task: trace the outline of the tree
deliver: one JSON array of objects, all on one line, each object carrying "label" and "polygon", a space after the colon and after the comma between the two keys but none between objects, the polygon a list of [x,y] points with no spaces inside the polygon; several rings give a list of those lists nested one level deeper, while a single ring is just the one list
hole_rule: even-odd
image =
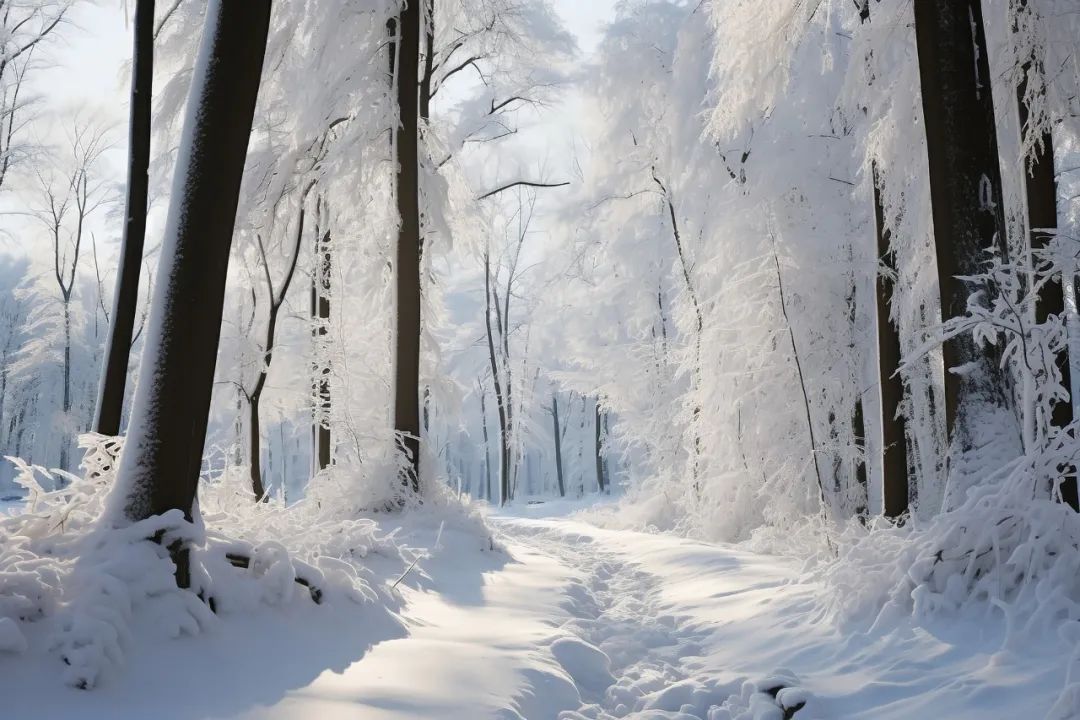
[{"label": "tree", "polygon": [[40,190],[40,199],[34,215],[47,230],[53,255],[53,272],[61,302],[63,336],[62,343],[63,351],[62,412],[64,429],[60,447],[59,468],[70,471],[70,434],[67,429],[71,422],[72,398],[72,306],[87,220],[108,201],[107,185],[97,176],[101,155],[107,148],[107,139],[103,129],[75,118],[69,137],[68,156],[37,174]]},{"label": "tree", "polygon": [[559,417],[558,398],[558,392],[552,393],[552,402],[550,409],[553,425],[554,450],[557,481],[560,497],[565,497],[566,492],[565,487],[562,454],[562,428]]},{"label": "tree", "polygon": [[254,385],[249,391],[245,386],[241,388],[248,405],[249,414],[248,431],[250,480],[255,500],[267,500],[266,492],[262,481],[260,404],[273,358],[279,317],[293,279],[302,247],[305,216],[304,201],[306,193],[301,199],[295,238],[285,274],[279,287],[275,287],[265,246],[261,234],[256,237],[260,263],[263,269],[268,302],[267,320],[260,359],[259,368]]},{"label": "tree", "polygon": [[396,88],[399,112],[398,124],[393,138],[397,168],[395,194],[400,221],[397,238],[395,267],[396,321],[394,360],[394,428],[408,464],[402,475],[402,481],[406,489],[416,493],[420,490],[420,455],[421,419],[419,393],[419,373],[421,326],[421,286],[418,134],[419,130],[418,91],[421,13],[419,2],[408,1],[404,3],[398,18]]},{"label": "tree", "polygon": [[899,519],[909,510],[909,491],[906,417],[903,404],[904,385],[900,370],[902,355],[899,331],[892,319],[895,296],[896,262],[891,247],[891,232],[887,227],[881,195],[880,180],[874,168],[874,189],[875,223],[878,256],[881,266],[876,273],[876,294],[879,384],[882,408],[882,466],[883,514],[890,519]]},{"label": "tree", "polygon": [[[509,247],[498,256],[505,259],[493,264],[491,258],[490,245],[485,247],[483,260],[485,280],[485,326],[489,361],[498,409],[500,444],[500,484],[502,491],[501,500],[503,504],[513,498],[517,468],[520,461],[520,453],[514,453],[518,424],[514,388],[515,376],[511,353],[511,301],[515,296],[522,273],[520,266],[526,241],[530,233],[536,206],[536,194],[529,193],[527,197],[519,195],[516,210],[507,221],[505,231],[510,237]],[[502,278],[504,262],[506,269],[505,285]]]},{"label": "tree", "polygon": [[[1017,103],[1022,147],[1029,149],[1025,159],[1024,183],[1030,248],[1037,267],[1045,262],[1043,257],[1058,228],[1057,206],[1057,185],[1055,168],[1053,135],[1049,123],[1040,129],[1036,125],[1032,107],[1038,96],[1045,96],[1046,82],[1044,65],[1040,57],[1027,57],[1021,64],[1019,81],[1017,85]],[[1065,304],[1064,279],[1059,276],[1041,283],[1038,289],[1035,307],[1036,322],[1042,324],[1052,315],[1064,318],[1066,310]],[[1076,478],[1074,468],[1061,482],[1059,488],[1062,500],[1080,512]],[[1067,400],[1054,403],[1050,423],[1058,428],[1066,428],[1073,420],[1073,403]],[[1066,349],[1056,355],[1055,361],[1063,387],[1071,389],[1070,353]],[[1018,0],[1018,12],[1031,13],[1027,0]]]},{"label": "tree", "polygon": [[608,490],[606,471],[603,455],[603,447],[605,440],[603,429],[603,425],[600,398],[597,398],[594,404],[594,450],[596,469],[596,480],[599,493],[604,493]]},{"label": "tree", "polygon": [[[113,508],[132,522],[178,509],[191,523],[201,467],[219,339],[230,248],[244,166],[266,46],[270,14],[270,0],[257,0],[241,3],[211,0],[206,9],[205,27],[199,48],[187,110],[146,342],[127,441],[121,458]],[[184,544],[178,540],[170,544],[180,588],[190,586],[190,569]]]},{"label": "tree", "polygon": [[[332,259],[332,244],[331,233],[329,229],[320,235],[321,228],[317,224],[315,234],[314,268],[312,274],[311,299],[311,315],[314,326],[313,337],[316,347],[316,358],[318,358],[326,339],[330,317],[330,302]],[[331,408],[330,369],[325,362],[317,359],[313,367],[313,406],[314,410],[313,439],[313,470],[317,472],[328,467],[331,462],[331,438],[329,418]],[[320,211],[323,206],[321,199],[318,205]]]},{"label": "tree", "polygon": [[9,172],[17,163],[28,155],[27,148],[21,145],[18,137],[26,127],[24,115],[28,102],[23,88],[29,72],[41,66],[34,64],[34,53],[65,23],[66,15],[77,0],[31,0],[27,2],[0,2],[0,189],[2,189]]},{"label": "tree", "polygon": [[[998,149],[987,48],[980,0],[958,0],[948,3],[918,0],[914,5],[916,39],[929,164],[929,181],[943,321],[965,316],[972,294],[993,295],[996,289],[967,279],[985,272],[989,251],[995,251],[1008,261]],[[1005,406],[1007,392],[994,348],[979,345],[970,333],[962,333],[944,342],[946,428],[953,456],[975,447],[974,426],[980,414]]]},{"label": "tree", "polygon": [[486,411],[486,392],[482,380],[478,378],[478,384],[483,442],[483,462],[485,482],[483,488],[484,497],[490,502],[493,498],[491,465],[490,458],[490,444]]},{"label": "tree", "polygon": [[[503,388],[502,378],[502,368],[498,358],[502,356],[497,348],[495,334],[492,324],[492,308],[498,308],[498,298],[493,296],[491,260],[489,250],[484,252],[485,301],[485,324],[488,353],[499,423],[499,471],[500,505],[504,505],[509,501],[511,492],[510,473],[510,452],[511,444],[508,413],[509,403]],[[500,320],[499,327],[503,327]]]},{"label": "tree", "polygon": [[137,311],[139,284],[147,217],[152,105],[154,0],[138,0],[135,13],[130,111],[128,176],[124,231],[108,341],[106,347],[94,426],[95,432],[110,436],[119,435],[130,354]]},{"label": "tree", "polygon": [[[882,194],[883,179],[875,162],[872,171],[875,232],[878,266],[875,273],[878,356],[878,372],[881,406],[882,448],[882,510],[884,516],[895,520],[900,518],[909,510],[909,489],[907,435],[906,420],[903,404],[905,388],[900,371],[902,359],[902,346],[898,327],[893,320],[896,295],[897,262],[891,246],[892,234],[887,222]],[[871,22],[870,0],[863,0],[859,10],[860,23]]]}]

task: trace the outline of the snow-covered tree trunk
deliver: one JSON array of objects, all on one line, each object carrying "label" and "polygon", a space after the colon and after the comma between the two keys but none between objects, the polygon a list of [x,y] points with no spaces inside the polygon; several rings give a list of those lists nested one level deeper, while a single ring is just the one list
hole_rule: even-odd
[{"label": "snow-covered tree trunk", "polygon": [[[1032,127],[1032,93],[1046,94],[1045,68],[1040,58],[1028,58],[1022,65],[1017,91],[1018,115],[1022,146],[1032,148],[1024,164],[1024,175],[1030,248],[1036,268],[1040,265],[1039,254],[1046,251],[1058,228],[1057,191],[1053,134],[1049,126],[1040,131],[1036,140],[1031,137],[1038,129]],[[1058,277],[1042,283],[1039,287],[1035,305],[1036,323],[1046,323],[1050,315],[1065,317],[1065,296],[1062,279]],[[1080,507],[1074,467],[1059,485],[1062,500],[1077,511]],[[1065,429],[1073,420],[1073,406],[1071,401],[1059,401],[1054,404],[1050,421],[1056,427]],[[1071,386],[1071,372],[1069,352],[1066,348],[1056,355],[1055,362],[1061,377],[1061,385],[1068,390]],[[1019,8],[1028,11],[1028,0],[1019,0]]]},{"label": "snow-covered tree trunk", "polygon": [[[312,314],[317,324],[316,339],[325,340],[330,319],[330,293],[332,262],[331,247],[331,233],[328,228],[322,237],[316,228],[316,268],[314,272],[312,291]],[[331,408],[330,368],[323,363],[316,362],[315,388],[316,420],[313,430],[315,470],[322,470],[330,466],[331,460],[331,433],[329,423],[329,416]]]},{"label": "snow-covered tree trunk", "polygon": [[[993,294],[996,289],[961,277],[971,277],[987,271],[988,251],[996,250],[1007,261],[1006,238],[998,148],[987,48],[980,0],[957,0],[950,2],[919,0],[914,3],[915,27],[928,153],[931,202],[943,321],[965,316],[972,293]],[[990,427],[980,426],[992,416],[1004,417],[1009,394],[1004,374],[999,370],[998,355],[993,346],[979,345],[970,333],[962,333],[944,343],[946,425],[952,460],[975,447],[979,435],[984,443]]]},{"label": "snow-covered tree trunk", "polygon": [[72,344],[71,331],[71,301],[70,291],[64,294],[63,305],[63,326],[64,340],[63,363],[63,387],[62,408],[64,423],[61,433],[59,461],[60,469],[69,470],[70,437],[67,431],[69,417],[72,405],[71,396],[71,348]]},{"label": "snow-covered tree trunk", "polygon": [[[231,242],[245,160],[265,51],[270,17],[270,0],[240,2],[210,0],[189,96],[144,353],[128,433],[111,502],[114,521],[121,513],[129,520],[139,520],[176,509],[193,521],[216,363]],[[187,554],[178,542],[170,548],[177,563],[177,582],[182,588],[191,584]]]},{"label": "snow-covered tree trunk", "polygon": [[153,63],[154,0],[138,0],[135,12],[129,135],[128,179],[124,231],[109,336],[105,353],[94,430],[103,435],[116,436],[120,430],[129,361],[138,303],[138,292],[145,234],[148,200],[148,170],[150,158]]}]

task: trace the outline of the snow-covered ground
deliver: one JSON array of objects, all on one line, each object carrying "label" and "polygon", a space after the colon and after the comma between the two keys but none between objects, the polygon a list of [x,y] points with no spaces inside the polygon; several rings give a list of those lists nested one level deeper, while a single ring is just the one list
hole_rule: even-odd
[{"label": "snow-covered ground", "polygon": [[[570,505],[549,503],[490,518],[505,552],[480,551],[472,537],[447,530],[436,542],[434,530],[424,537],[436,547],[400,583],[400,606],[359,612],[346,606],[296,606],[228,620],[206,634],[142,646],[130,652],[126,669],[92,691],[71,690],[43,671],[42,658],[0,659],[0,695],[4,718],[154,718],[337,719],[476,718],[688,720],[859,719],[887,720],[1045,717],[1065,682],[1064,650],[1056,637],[1031,636],[1028,646],[1002,651],[1003,622],[998,614],[957,618],[929,627],[904,618],[866,630],[838,626],[828,608],[829,589],[795,562],[664,535],[602,529],[564,516]],[[376,557],[374,572],[391,583],[396,571]]]}]

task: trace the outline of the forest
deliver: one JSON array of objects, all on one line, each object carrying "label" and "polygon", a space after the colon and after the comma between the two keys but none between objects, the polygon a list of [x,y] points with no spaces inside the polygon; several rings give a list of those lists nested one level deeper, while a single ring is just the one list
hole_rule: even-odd
[{"label": "forest", "polygon": [[1080,718],[1080,309],[1080,0],[0,0],[0,718],[214,719],[837,720]]}]

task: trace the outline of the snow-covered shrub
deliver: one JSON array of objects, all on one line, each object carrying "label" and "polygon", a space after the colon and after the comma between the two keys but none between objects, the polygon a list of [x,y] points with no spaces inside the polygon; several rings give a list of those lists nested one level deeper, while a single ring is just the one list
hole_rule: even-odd
[{"label": "snow-covered shrub", "polygon": [[[86,450],[82,477],[62,474],[67,484],[59,490],[45,490],[42,479],[51,485],[57,473],[12,459],[19,471],[17,481],[27,492],[25,512],[0,519],[0,652],[22,652],[39,636],[65,665],[65,682],[80,688],[94,687],[108,669],[121,663],[136,615],[153,618],[147,625],[166,637],[200,633],[221,615],[245,613],[263,606],[302,602],[367,604],[392,599],[362,562],[372,553],[404,565],[401,542],[372,519],[360,516],[342,503],[309,499],[288,508],[280,499],[258,504],[234,482],[220,480],[201,484],[202,511],[196,523],[188,522],[178,510],[131,524],[111,524],[102,519],[119,441],[86,434],[80,441]],[[178,590],[168,547],[180,539],[190,548],[191,590]]]}]

